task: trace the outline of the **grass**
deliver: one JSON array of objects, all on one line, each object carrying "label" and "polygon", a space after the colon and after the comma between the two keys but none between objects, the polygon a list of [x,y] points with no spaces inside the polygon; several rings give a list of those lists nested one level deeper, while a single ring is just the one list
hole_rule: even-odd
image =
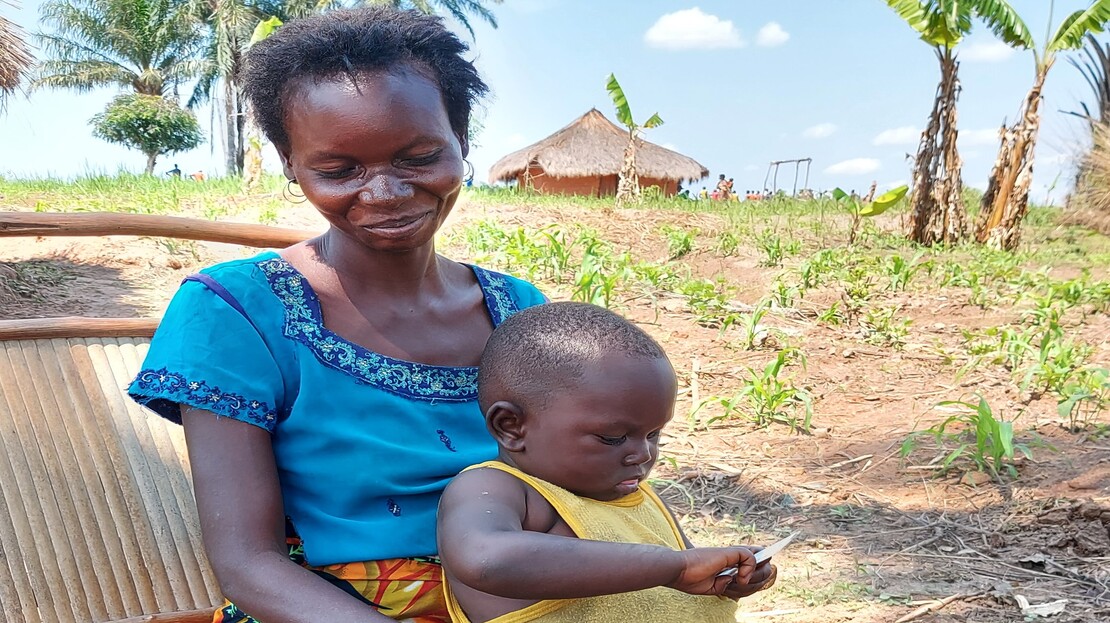
[{"label": "grass", "polygon": [[[95,174],[68,180],[52,178],[22,179],[10,179],[0,176],[0,196],[8,204],[40,211],[63,212],[96,211],[148,214],[172,214],[190,211],[220,215],[227,213],[237,204],[246,199],[242,192],[241,179],[228,177],[214,178],[198,181],[186,178],[164,178],[126,173],[113,175]],[[266,175],[259,194],[279,196],[285,180],[281,176]]]},{"label": "grass", "polygon": [[[669,222],[651,232],[660,250],[653,260],[630,253],[626,241],[606,240],[596,231],[573,225],[542,228],[506,227],[491,221],[473,223],[443,239],[446,246],[463,247],[471,258],[531,280],[557,284],[568,298],[621,309],[628,301],[645,297],[655,303],[674,297],[684,300],[681,309],[694,324],[715,330],[726,345],[744,351],[770,346],[787,351],[795,347],[775,325],[778,316],[803,313],[813,322],[853,336],[872,347],[896,350],[913,343],[918,330],[903,313],[906,298],[933,291],[984,310],[1011,309],[1019,316],[1014,322],[968,331],[957,349],[945,349],[945,358],[965,373],[1000,367],[1010,375],[1017,389],[1051,395],[1077,428],[1095,422],[1107,406],[1106,382],[1089,343],[1071,334],[1070,327],[1110,308],[1110,238],[1060,221],[1060,209],[1033,205],[1025,224],[1024,244],[1017,253],[1003,253],[967,243],[947,247],[921,248],[902,237],[906,212],[904,205],[863,223],[856,244],[847,246],[852,217],[833,199],[795,200],[783,197],[757,202],[694,201],[651,194],[631,208],[661,213],[713,215],[721,225],[705,230]],[[183,214],[216,220],[252,209],[251,218],[268,225],[281,221],[283,176],[267,175],[259,192],[246,196],[237,177],[200,181],[126,174],[90,174],[73,180],[0,178],[0,196],[5,204],[37,211],[103,211],[154,214]],[[809,428],[810,406],[788,381],[776,379],[787,363],[748,367],[727,399],[716,399],[721,412],[742,414],[758,426],[777,421],[802,430]],[[615,210],[610,198],[549,196],[506,188],[481,187],[464,189],[463,204],[604,211]],[[705,257],[745,259],[758,264],[773,276],[751,310],[736,300],[745,284],[727,276],[695,271],[693,260]],[[167,252],[195,256],[194,248],[165,240]],[[973,218],[980,197],[969,189],[964,196]],[[1080,268],[1079,273],[1057,274],[1063,264]]]}]

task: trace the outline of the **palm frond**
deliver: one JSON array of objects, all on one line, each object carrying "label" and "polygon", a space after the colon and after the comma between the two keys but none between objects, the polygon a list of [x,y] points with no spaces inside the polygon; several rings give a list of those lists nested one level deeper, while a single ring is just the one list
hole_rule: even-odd
[{"label": "palm frond", "polygon": [[1096,0],[1087,9],[1074,12],[1066,18],[1046,46],[1046,56],[1061,50],[1077,49],[1083,45],[1084,38],[1087,34],[1102,32],[1110,20],[1110,0]]},{"label": "palm frond", "polygon": [[1068,58],[1068,62],[1079,71],[1090,88],[1094,97],[1094,111],[1084,102],[1080,102],[1083,113],[1071,112],[1067,113],[1086,119],[1091,124],[1110,121],[1110,43],[1105,46],[1090,34],[1086,37],[1087,43],[1083,49],[1083,59]]},{"label": "palm frond", "polygon": [[29,74],[34,63],[23,32],[19,26],[0,15],[0,104],[6,96],[15,93],[23,81]]},{"label": "palm frond", "polygon": [[886,0],[889,7],[895,11],[909,26],[919,33],[924,34],[929,26],[929,22],[925,6],[920,0]]},{"label": "palm frond", "polygon": [[616,110],[616,115],[619,122],[623,125],[631,130],[635,128],[635,125],[629,105],[623,90],[614,74],[610,74],[608,78],[606,87]]},{"label": "palm frond", "polygon": [[974,5],[975,12],[993,34],[1011,47],[1026,49],[1032,49],[1035,45],[1032,34],[1020,16],[1006,0],[975,0]]}]

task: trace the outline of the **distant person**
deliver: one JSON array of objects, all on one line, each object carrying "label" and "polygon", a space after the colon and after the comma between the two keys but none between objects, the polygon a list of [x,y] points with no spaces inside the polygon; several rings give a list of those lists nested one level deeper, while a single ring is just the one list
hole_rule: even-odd
[{"label": "distant person", "polygon": [[700,191],[699,192],[699,198],[704,200],[709,198],[709,194],[706,188],[707,187],[702,187]]},{"label": "distant person", "polygon": [[722,200],[727,200],[731,190],[731,183],[726,179],[724,174],[720,174],[718,182],[715,191],[716,196],[715,199]]},{"label": "distant person", "polygon": [[206,174],[202,171],[198,170],[190,175],[190,178],[197,182],[206,181]]},{"label": "distant person", "polygon": [[676,375],[662,348],[640,328],[607,309],[584,303],[557,302],[525,309],[504,322],[492,333],[479,363],[478,398],[487,429],[499,445],[498,457],[463,470],[446,488],[438,509],[438,535],[449,610],[454,623],[518,622],[589,623],[632,621],[639,623],[735,623],[738,600],[774,585],[777,573],[769,561],[757,563],[753,554],[759,547],[693,547],[647,480],[658,459],[659,435],[674,414]]},{"label": "distant person", "polygon": [[176,163],[175,163],[172,169],[167,172],[167,176],[168,175],[175,178],[182,178],[182,172]]}]

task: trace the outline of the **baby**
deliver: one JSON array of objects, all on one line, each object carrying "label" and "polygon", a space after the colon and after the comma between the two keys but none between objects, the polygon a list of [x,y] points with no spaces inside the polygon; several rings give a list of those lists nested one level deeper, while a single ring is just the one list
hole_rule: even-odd
[{"label": "baby", "polygon": [[473,466],[455,478],[443,494],[438,513],[438,540],[449,607],[454,623],[596,623],[604,621],[734,623],[737,599],[773,585],[777,571],[768,561],[757,565],[752,553],[760,548],[693,548],[667,508],[645,482],[658,457],[659,434],[672,417],[676,392],[676,376],[662,348],[638,327],[606,309],[582,303],[550,303],[521,311],[498,326],[483,352],[479,376],[479,400],[488,429],[500,445],[499,459]]}]

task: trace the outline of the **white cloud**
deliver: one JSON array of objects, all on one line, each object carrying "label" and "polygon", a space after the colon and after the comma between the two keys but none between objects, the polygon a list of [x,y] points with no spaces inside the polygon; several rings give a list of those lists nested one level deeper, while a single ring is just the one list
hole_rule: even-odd
[{"label": "white cloud", "polygon": [[1054,153],[1056,154],[1047,155],[1043,157],[1038,157],[1035,162],[1047,165],[1058,165],[1069,164],[1077,159],[1072,154],[1062,153]]},{"label": "white cloud", "polygon": [[518,133],[514,133],[507,138],[505,142],[510,147],[519,147],[525,145],[527,141],[526,137],[522,133],[516,132]]},{"label": "white cloud", "polygon": [[837,125],[830,123],[821,123],[805,129],[801,135],[806,138],[817,139],[825,138],[832,135],[837,129]]},{"label": "white cloud", "polygon": [[776,47],[784,44],[790,39],[790,34],[784,30],[780,24],[772,21],[764,25],[758,32],[756,39],[756,44],[765,47]]},{"label": "white cloud", "polygon": [[893,189],[904,185],[908,185],[907,181],[903,179],[899,179],[894,181],[888,182],[879,186],[885,191]]},{"label": "white cloud", "polygon": [[965,146],[974,146],[997,145],[1000,143],[999,132],[999,128],[985,128],[987,129],[967,130],[959,130],[959,144],[961,147]]},{"label": "white cloud", "polygon": [[874,138],[872,142],[874,146],[895,145],[911,145],[919,143],[921,130],[913,126],[903,126],[895,128],[884,130]]},{"label": "white cloud", "polygon": [[831,175],[862,175],[876,171],[881,168],[881,163],[879,160],[870,158],[856,158],[839,162],[825,169],[824,172]]},{"label": "white cloud", "polygon": [[702,12],[699,8],[695,7],[663,15],[647,31],[644,36],[645,42],[652,47],[670,50],[731,48],[738,48],[744,45],[739,33],[732,21]]},{"label": "white cloud", "polygon": [[993,41],[991,42],[979,42],[968,44],[958,49],[958,58],[965,61],[983,63],[993,63],[1002,62],[1010,58],[1014,54],[1015,49],[1000,41]]}]

